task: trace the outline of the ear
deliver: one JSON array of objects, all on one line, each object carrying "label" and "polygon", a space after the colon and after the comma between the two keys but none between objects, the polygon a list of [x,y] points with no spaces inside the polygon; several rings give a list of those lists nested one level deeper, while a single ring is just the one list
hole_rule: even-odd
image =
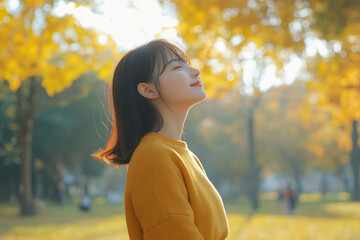
[{"label": "ear", "polygon": [[150,99],[154,99],[158,97],[159,96],[157,91],[153,83],[146,83],[142,82],[137,85],[137,87],[139,94],[146,98]]}]

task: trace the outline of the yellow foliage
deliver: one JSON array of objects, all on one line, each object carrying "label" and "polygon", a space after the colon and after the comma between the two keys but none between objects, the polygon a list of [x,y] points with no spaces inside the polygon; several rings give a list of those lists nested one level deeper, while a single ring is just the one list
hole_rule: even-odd
[{"label": "yellow foliage", "polygon": [[107,81],[107,80],[109,81],[111,80],[111,76],[114,70],[115,66],[113,61],[109,60],[108,60],[104,66],[102,68],[98,70],[98,74],[99,78],[104,80]]},{"label": "yellow foliage", "polygon": [[[314,239],[319,240],[355,240],[360,234],[360,203],[345,202],[321,203],[321,193],[305,193],[300,195],[300,201],[296,210],[297,215],[290,216],[275,214],[281,207],[275,200],[277,196],[275,192],[261,194],[264,205],[260,212],[246,215],[245,212],[251,213],[243,201],[248,199],[244,196],[240,196],[236,202],[226,202],[227,215],[230,231],[227,240],[243,239],[292,240]],[[124,210],[121,204],[107,204],[104,197],[92,198],[92,206],[91,211],[85,214],[76,209],[76,204],[81,201],[78,197],[73,202],[60,207],[49,204],[44,211],[30,218],[25,218],[18,216],[18,208],[14,205],[3,204],[0,209],[0,239],[34,239],[38,240],[49,239],[129,239],[125,219]],[[336,193],[336,199],[342,201],[348,201],[349,193]],[[326,214],[334,215],[338,217],[330,217]],[[262,210],[265,214],[261,214]]]},{"label": "yellow foliage", "polygon": [[312,144],[308,146],[308,149],[314,153],[317,157],[322,157],[324,154],[324,148],[320,145],[319,145]]},{"label": "yellow foliage", "polygon": [[44,164],[42,160],[39,158],[35,158],[34,161],[34,166],[36,170],[40,170],[44,168]]},{"label": "yellow foliage", "polygon": [[245,240],[256,239],[260,240],[265,239],[300,240],[306,239],[329,240],[341,239],[346,240],[356,240],[360,233],[360,222],[356,219],[349,219],[345,218],[337,219],[315,218],[299,216],[292,216],[292,217],[277,215],[257,215],[252,217],[251,221],[246,222],[240,235],[233,239]]},{"label": "yellow foliage", "polygon": [[[22,1],[23,7],[16,17],[9,13],[4,5],[0,5],[0,15],[8,20],[0,23],[1,30],[0,45],[1,50],[0,59],[0,65],[2,69],[0,72],[0,79],[5,79],[9,84],[11,91],[16,91],[27,78],[34,76],[38,76],[42,81],[41,85],[50,97],[56,94],[71,86],[73,81],[82,75],[91,71],[100,72],[100,79],[108,80],[110,65],[116,61],[116,47],[109,35],[107,45],[101,45],[98,41],[99,34],[91,29],[85,29],[70,15],[59,17],[50,14],[52,12],[43,8],[45,0],[29,1]],[[34,24],[36,11],[44,13],[44,26],[40,34],[35,34],[31,24]],[[55,1],[47,2],[47,6],[54,8]]]},{"label": "yellow foliage", "polygon": [[360,218],[360,203],[354,203],[356,202],[351,203],[347,203],[341,202],[343,203],[334,203],[325,205],[324,207],[327,211],[343,216],[351,217],[356,218]]},{"label": "yellow foliage", "polygon": [[268,103],[268,107],[270,111],[274,111],[274,112],[279,110],[279,105],[278,101],[272,100],[274,101],[272,101]]},{"label": "yellow foliage", "polygon": [[350,152],[352,149],[352,145],[351,138],[350,134],[340,134],[338,137],[338,147],[341,149],[343,149],[347,151],[348,152]]},{"label": "yellow foliage", "polygon": [[7,107],[5,111],[6,116],[8,116],[10,118],[14,118],[16,113],[16,109],[14,105],[11,105]]},{"label": "yellow foliage", "polygon": [[323,62],[321,62],[318,66],[318,72],[321,74],[327,73],[326,72],[328,68],[327,69],[327,64]]},{"label": "yellow foliage", "polygon": [[[281,47],[288,49],[292,52],[296,49],[296,45],[303,45],[303,43],[297,43],[292,40],[289,32],[283,31],[277,26],[264,25],[260,16],[267,15],[265,9],[267,8],[265,2],[257,1],[256,5],[262,6],[255,10],[249,7],[246,1],[219,1],[215,0],[203,1],[179,0],[170,0],[176,4],[178,16],[180,21],[177,30],[189,47],[188,51],[191,53],[191,57],[196,58],[204,65],[201,70],[203,75],[210,79],[209,75],[215,75],[218,81],[208,81],[208,84],[213,86],[209,95],[209,99],[223,96],[223,90],[236,90],[238,84],[242,79],[239,70],[229,69],[228,66],[233,66],[233,60],[239,60],[239,54],[247,44],[251,43],[265,51],[260,58],[273,58],[273,61],[280,69],[286,61],[286,59],[279,60],[278,52]],[[221,65],[226,66],[219,72],[215,73],[207,70],[208,66],[207,61],[214,58],[218,60]],[[277,11],[285,16],[291,16],[294,8],[293,4],[279,4]],[[230,43],[233,37],[241,37],[245,39],[240,43]],[[231,72],[235,77],[229,82],[226,76]],[[217,41],[221,40],[223,47],[218,48]],[[269,43],[274,47],[272,48],[264,47]],[[259,91],[255,88],[255,96]],[[219,90],[219,94],[212,93]]]}]

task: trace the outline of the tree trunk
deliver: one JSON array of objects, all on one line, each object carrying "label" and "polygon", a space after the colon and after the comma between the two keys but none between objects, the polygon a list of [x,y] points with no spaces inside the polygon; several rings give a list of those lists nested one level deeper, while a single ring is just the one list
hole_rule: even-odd
[{"label": "tree trunk", "polygon": [[[36,97],[36,77],[31,77],[17,90],[18,108],[19,139],[20,155],[22,160],[21,165],[20,192],[20,214],[23,216],[30,215],[33,213],[32,208],[32,175],[31,177],[32,165],[31,161],[32,155],[31,148],[34,120],[34,113]],[[28,97],[26,97],[26,92],[28,92]]]},{"label": "tree trunk", "polygon": [[248,130],[249,152],[249,174],[247,180],[247,191],[250,202],[253,209],[256,210],[259,208],[259,196],[260,175],[259,177],[260,170],[260,166],[257,165],[256,160],[255,152],[254,129],[254,108],[250,107],[249,109],[248,120]]},{"label": "tree trunk", "polygon": [[60,161],[59,160],[56,164],[56,176],[58,176],[54,179],[56,184],[56,201],[59,205],[63,205],[65,200],[65,191],[64,172],[64,164]]},{"label": "tree trunk", "polygon": [[326,174],[325,172],[322,172],[321,177],[321,190],[322,200],[325,200],[326,199],[326,195],[328,192],[328,186]]},{"label": "tree trunk", "polygon": [[298,167],[294,172],[294,177],[295,183],[296,193],[298,197],[303,191],[302,185],[301,182],[301,175],[300,170]]},{"label": "tree trunk", "polygon": [[336,170],[336,174],[342,184],[344,191],[350,194],[351,192],[348,181],[343,165],[339,165]]},{"label": "tree trunk", "polygon": [[358,143],[358,132],[357,125],[358,121],[354,120],[352,122],[352,142],[353,146],[351,154],[351,163],[353,174],[353,188],[351,200],[354,201],[360,201],[360,180],[359,176],[360,160],[360,151]]}]

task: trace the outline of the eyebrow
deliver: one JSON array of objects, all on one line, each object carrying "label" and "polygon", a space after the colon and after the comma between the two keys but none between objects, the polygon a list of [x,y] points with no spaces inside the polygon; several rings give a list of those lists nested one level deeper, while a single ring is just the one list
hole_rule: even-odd
[{"label": "eyebrow", "polygon": [[177,58],[171,60],[165,64],[164,69],[168,66],[166,65],[168,65],[173,62],[176,61],[181,61],[181,59]]}]

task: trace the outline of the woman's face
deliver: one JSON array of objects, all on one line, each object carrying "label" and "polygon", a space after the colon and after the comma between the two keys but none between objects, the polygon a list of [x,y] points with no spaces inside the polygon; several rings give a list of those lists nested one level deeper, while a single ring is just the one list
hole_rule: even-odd
[{"label": "woman's face", "polygon": [[[179,59],[174,55],[169,54],[165,69],[159,77],[159,86],[161,94],[167,104],[172,107],[185,107],[189,108],[193,105],[206,99],[206,94],[203,88],[199,70],[190,66],[185,62],[184,62]],[[196,85],[191,85],[197,83]]]}]

